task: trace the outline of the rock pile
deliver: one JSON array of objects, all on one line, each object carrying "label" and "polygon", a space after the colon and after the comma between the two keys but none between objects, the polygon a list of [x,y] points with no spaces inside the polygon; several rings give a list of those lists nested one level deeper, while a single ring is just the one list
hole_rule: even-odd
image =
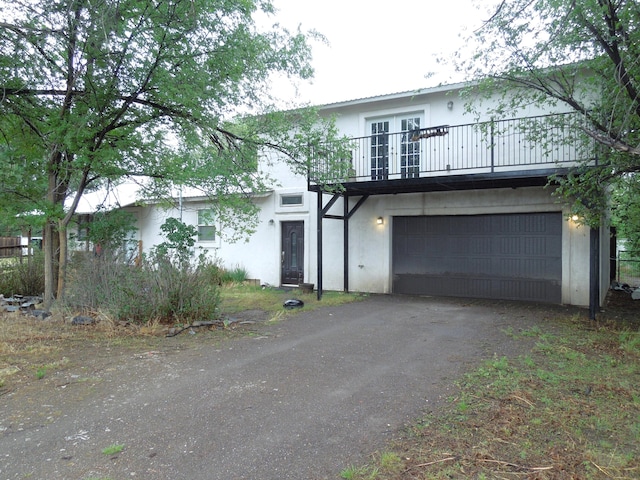
[{"label": "rock pile", "polygon": [[27,315],[42,319],[45,319],[51,315],[51,313],[45,310],[36,308],[38,305],[42,303],[42,298],[35,296],[26,296],[15,294],[9,298],[5,298],[4,295],[0,294],[0,310],[8,312],[20,312]]}]

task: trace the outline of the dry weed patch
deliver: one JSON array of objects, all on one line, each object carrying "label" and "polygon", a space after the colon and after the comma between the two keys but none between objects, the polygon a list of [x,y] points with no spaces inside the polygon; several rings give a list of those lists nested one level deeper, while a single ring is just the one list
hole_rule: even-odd
[{"label": "dry weed patch", "polygon": [[[13,313],[0,312],[0,393],[14,387],[20,376],[22,380],[33,378],[33,372],[45,365],[51,366],[50,371],[59,370],[77,364],[83,364],[97,356],[116,356],[121,352],[137,351],[141,349],[178,348],[202,341],[215,341],[226,336],[242,334],[245,330],[240,329],[198,328],[199,335],[184,335],[165,343],[165,336],[172,325],[157,319],[149,319],[144,322],[128,322],[116,320],[111,316],[98,311],[84,313],[97,321],[93,324],[79,326],[70,324],[75,313],[62,308],[43,320],[17,312]],[[314,295],[301,295],[298,290],[288,291],[239,283],[221,286],[222,309],[221,316],[226,317],[266,320],[274,318],[282,319],[297,312],[283,310],[283,301],[295,295],[305,300],[304,311],[323,306],[335,305],[356,300],[362,297],[329,291],[319,303]],[[63,365],[58,363],[63,356],[69,360]]]},{"label": "dry weed patch", "polygon": [[458,394],[444,410],[427,416],[408,429],[404,439],[395,445],[395,450],[403,462],[401,473],[387,471],[378,464],[360,469],[361,474],[349,477],[355,479],[439,479],[462,478],[489,479],[640,479],[640,333],[617,324],[597,325],[586,319],[570,318],[554,324],[554,334],[539,330],[522,334],[537,337],[536,347],[528,356],[517,358],[492,358],[460,382]]}]

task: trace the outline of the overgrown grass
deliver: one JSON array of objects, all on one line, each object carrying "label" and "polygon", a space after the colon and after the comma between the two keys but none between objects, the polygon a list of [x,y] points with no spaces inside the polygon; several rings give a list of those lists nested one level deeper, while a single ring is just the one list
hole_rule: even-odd
[{"label": "overgrown grass", "polygon": [[17,294],[33,296],[41,295],[44,290],[44,257],[41,251],[36,250],[32,256],[20,258],[9,258],[3,259],[0,263],[0,293],[8,297]]},{"label": "overgrown grass", "polygon": [[[263,288],[257,285],[232,283],[221,286],[221,311],[228,315],[249,310],[260,310],[265,312],[270,316],[280,316],[284,313],[283,304],[286,300],[294,298],[302,300],[304,304],[303,310],[311,310],[325,306],[333,306],[353,302],[364,297],[359,294],[336,292],[324,292],[321,300],[317,301],[317,293],[304,294],[298,289]],[[300,310],[292,310],[285,313],[295,313]]]},{"label": "overgrown grass", "polygon": [[553,332],[537,328],[518,335],[536,338],[536,346],[529,354],[516,358],[498,357],[488,360],[459,383],[459,391],[444,410],[425,416],[408,429],[403,439],[392,446],[399,460],[388,467],[380,456],[369,465],[345,469],[342,477],[355,480],[372,479],[448,479],[452,478],[561,479],[640,478],[640,332],[613,325],[595,327],[587,319],[571,318],[558,321]]},{"label": "overgrown grass", "polygon": [[139,268],[124,263],[116,256],[110,257],[106,255],[99,257],[77,253],[70,264],[65,297],[65,303],[70,308],[87,312],[101,311],[116,320],[130,321],[139,324],[144,324],[154,321],[160,321],[168,323],[185,323],[201,320],[212,320],[219,317],[219,267],[203,258],[192,262],[167,254],[163,256],[159,254],[144,260]]},{"label": "overgrown grass", "polygon": [[245,268],[238,265],[232,269],[228,269],[220,268],[220,282],[227,284],[240,284],[244,282],[248,279],[248,272]]},{"label": "overgrown grass", "polygon": [[[89,350],[92,356],[103,350],[115,351],[115,347],[130,350],[153,350],[162,348],[163,342],[170,342],[171,348],[175,348],[177,342],[218,341],[229,336],[243,335],[243,331],[222,329],[199,329],[197,336],[185,335],[169,340],[165,339],[169,326],[152,320],[138,324],[122,323],[104,313],[94,313],[97,323],[89,326],[74,326],[69,322],[76,312],[65,307],[57,307],[46,321],[18,313],[0,313],[0,388],[11,387],[15,382],[11,379],[20,375],[43,379],[73,363],[73,355],[81,355],[83,350]],[[356,294],[346,294],[327,291],[319,303],[315,294],[303,295],[297,290],[288,291],[272,288],[263,289],[259,286],[231,283],[219,288],[221,301],[220,312],[223,316],[232,316],[248,310],[264,312],[263,319],[277,320],[323,306],[337,305],[357,300],[362,297]],[[305,308],[287,311],[283,307],[283,302],[292,297],[301,298],[305,303]]]},{"label": "overgrown grass", "polygon": [[102,452],[105,455],[109,456],[117,454],[123,451],[123,450],[125,446],[122,444],[113,444],[103,449]]}]

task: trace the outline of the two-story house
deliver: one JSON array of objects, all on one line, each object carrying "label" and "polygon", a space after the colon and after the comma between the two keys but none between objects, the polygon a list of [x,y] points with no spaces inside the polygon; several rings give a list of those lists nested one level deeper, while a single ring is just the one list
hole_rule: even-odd
[{"label": "two-story house", "polygon": [[[127,208],[136,215],[139,239],[146,250],[160,241],[159,227],[168,215],[199,227],[198,244],[228,267],[243,266],[251,277],[272,285],[297,285],[303,282],[314,283],[317,289],[420,295],[454,296],[522,300],[597,307],[603,302],[609,283],[609,229],[592,229],[579,225],[547,185],[550,174],[563,174],[580,160],[595,160],[595,148],[574,135],[579,117],[557,109],[524,111],[516,118],[477,118],[466,113],[460,94],[463,84],[334,103],[320,107],[321,114],[335,116],[340,131],[351,138],[352,175],[334,182],[342,187],[335,193],[316,183],[313,168],[307,178],[292,174],[284,164],[272,166],[270,173],[281,185],[253,199],[261,209],[259,229],[246,242],[228,243],[221,238],[215,223],[202,214],[208,209],[206,198],[184,197],[169,211],[152,205]],[[326,159],[317,156],[314,168],[321,169]],[[546,130],[544,140],[534,134]]]}]

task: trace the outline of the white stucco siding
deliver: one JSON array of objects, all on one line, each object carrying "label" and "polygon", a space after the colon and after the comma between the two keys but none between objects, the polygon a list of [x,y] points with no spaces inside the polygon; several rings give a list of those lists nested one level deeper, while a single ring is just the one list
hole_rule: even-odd
[{"label": "white stucco siding", "polygon": [[[462,86],[454,86],[418,91],[407,94],[390,95],[386,97],[377,97],[349,102],[342,104],[327,105],[321,109],[321,113],[327,116],[334,116],[340,132],[349,137],[358,137],[371,134],[366,132],[366,119],[416,112],[423,113],[425,122],[422,128],[443,125],[455,126],[490,121],[493,117],[491,110],[498,106],[498,101],[486,99],[482,100],[482,112],[469,112],[465,105],[474,97],[463,97],[462,92]],[[507,118],[537,116],[572,111],[569,106],[561,104],[544,107],[537,105],[530,104],[516,112],[512,112]]]},{"label": "white stucco siding", "polygon": [[266,152],[260,161],[260,171],[267,180],[268,186],[274,189],[287,188],[302,188],[306,191],[307,181],[305,176],[294,173],[288,164],[275,152]]},{"label": "white stucco siding", "polygon": [[[249,278],[258,279],[262,282],[272,283],[265,278],[277,260],[277,249],[274,225],[269,223],[269,219],[273,219],[273,212],[274,192],[267,197],[254,199],[254,201],[261,210],[259,222],[254,233],[233,242],[228,239],[230,232],[221,231],[216,245],[211,251],[211,256],[216,259],[221,266],[230,269],[240,267],[246,270]],[[202,246],[200,242],[195,246]]]},{"label": "white stucco siding", "polygon": [[600,229],[600,293],[599,299],[600,301],[600,305],[604,305],[609,289],[612,278],[611,277],[614,272],[611,272],[611,259],[612,255],[611,244],[611,231],[605,220]]},{"label": "white stucco siding", "polygon": [[[472,215],[557,212],[563,214],[562,233],[562,279],[561,294],[563,304],[589,305],[589,275],[590,239],[589,229],[567,220],[567,213],[548,188],[530,187],[385,195],[372,195],[351,218],[349,224],[349,290],[376,293],[392,293],[393,250],[392,239],[394,216],[425,216]],[[220,231],[215,241],[196,243],[227,268],[241,267],[247,270],[249,277],[273,285],[281,285],[282,233],[288,222],[302,222],[304,235],[303,268],[305,282],[317,283],[317,193],[307,192],[307,178],[297,174],[273,152],[266,152],[260,162],[260,169],[270,177],[271,195],[253,197],[260,210],[260,221],[255,232],[245,240],[232,243],[226,239],[228,232]],[[465,111],[464,100],[460,95],[461,85],[352,101],[320,107],[321,114],[334,117],[341,135],[354,138],[372,135],[372,123],[382,123],[390,134],[398,133],[402,126],[412,125],[424,128],[443,125],[456,126],[489,120],[489,113],[480,118]],[[197,208],[206,208],[206,204],[195,199],[183,199],[181,211],[177,205],[167,211],[155,206],[134,209],[138,217],[139,237],[146,251],[161,242],[160,225],[171,215],[197,227]],[[344,255],[343,221],[326,218],[323,222],[323,287],[327,290],[343,290]],[[607,230],[601,230],[601,285],[608,285]],[[366,145],[360,154],[354,146],[354,160],[360,159],[364,174],[361,179],[370,180],[371,168]],[[539,115],[563,110],[560,105],[546,110],[531,106],[519,115]],[[486,165],[471,163],[465,173],[489,173]],[[330,211],[332,215],[343,216],[343,198],[339,198]],[[430,175],[450,175],[449,169],[430,169]],[[501,164],[498,154],[494,168],[513,169],[513,164]],[[283,196],[300,196],[300,202],[282,202]],[[401,175],[397,169],[389,173],[389,182]],[[438,148],[435,141],[425,139],[433,152]],[[351,197],[348,206],[352,209],[359,198]],[[322,196],[324,205],[330,200],[331,194]],[[455,136],[454,128],[450,130],[447,139]],[[376,221],[379,216],[384,220],[380,226]],[[502,151],[507,156],[514,152]],[[459,168],[451,162],[452,169]]]},{"label": "white stucco siding", "polygon": [[[561,212],[565,219],[567,215],[547,188],[531,187],[505,190],[477,190],[453,192],[436,192],[370,197],[350,220],[349,279],[350,290],[377,293],[391,293],[392,240],[393,216],[501,214],[506,213]],[[589,302],[589,228],[575,224],[569,220],[564,220],[562,231],[562,303],[586,306]],[[324,284],[326,289],[342,289],[342,221],[324,220]],[[337,204],[331,211],[341,213],[342,207]],[[375,221],[382,216],[384,223],[380,225]],[[350,199],[351,206],[358,199]]]},{"label": "white stucco siding", "polygon": [[[547,188],[530,187],[513,189],[418,193],[414,194],[371,196],[351,218],[349,225],[349,287],[351,291],[378,293],[391,293],[393,216],[456,215],[549,212],[562,212],[565,218],[566,214]],[[298,188],[276,190],[268,196],[254,199],[261,209],[260,221],[255,232],[244,240],[232,243],[224,239],[224,231],[212,242],[197,242],[196,246],[201,248],[227,268],[243,267],[247,270],[249,277],[270,285],[280,285],[281,235],[282,221],[304,221],[304,277],[306,282],[317,283],[317,195]],[[578,225],[568,219],[563,222],[562,235],[562,303],[585,306],[589,305],[589,273],[590,237],[588,227]],[[181,212],[183,222],[197,226],[197,209],[207,207],[207,202],[184,202],[182,212],[178,208],[164,209],[157,206],[133,208],[138,222],[138,239],[142,240],[145,253],[162,241],[160,226],[170,216],[180,218]],[[343,290],[343,221],[326,218],[323,222],[323,287],[328,290]],[[302,195],[302,204],[293,206],[282,205],[282,195]],[[601,284],[608,285],[608,264],[604,259],[601,266]],[[340,216],[343,212],[343,199],[339,198],[329,213]],[[601,231],[601,249],[605,253],[607,232]],[[349,199],[351,209],[357,201],[358,197]],[[323,204],[327,203],[331,196],[323,195]],[[379,216],[383,219],[383,224],[376,223]]]}]

